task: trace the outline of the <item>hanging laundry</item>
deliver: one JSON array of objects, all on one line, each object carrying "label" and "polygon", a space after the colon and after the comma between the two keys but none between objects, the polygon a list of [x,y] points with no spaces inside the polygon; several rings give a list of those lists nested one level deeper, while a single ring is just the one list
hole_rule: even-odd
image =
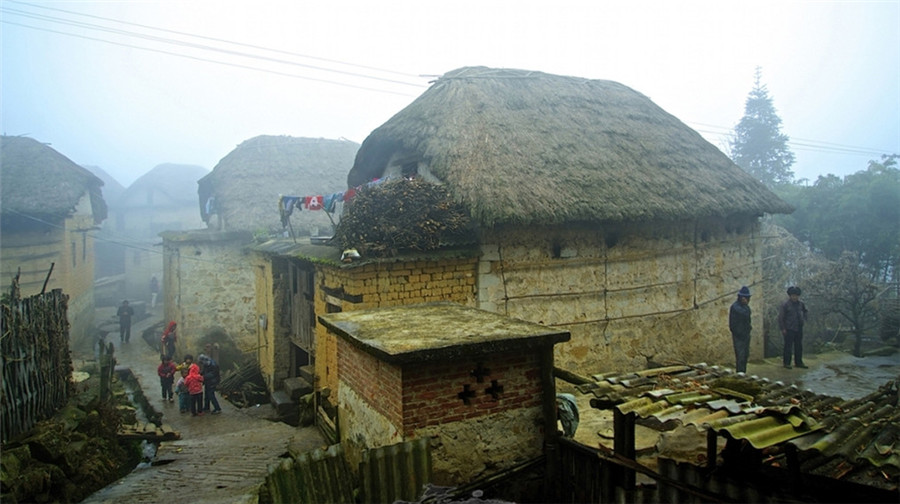
[{"label": "hanging laundry", "polygon": [[323,207],[326,212],[333,213],[335,210],[336,203],[339,201],[343,201],[344,196],[344,192],[338,192],[325,196],[323,202]]},{"label": "hanging laundry", "polygon": [[304,198],[303,197],[289,196],[281,196],[279,199],[279,212],[283,228],[288,226],[289,222],[289,218],[295,207],[301,209],[300,205]]},{"label": "hanging laundry", "polygon": [[316,210],[322,210],[323,206],[323,196],[319,195],[315,196],[305,196],[305,205],[307,210],[315,211]]}]

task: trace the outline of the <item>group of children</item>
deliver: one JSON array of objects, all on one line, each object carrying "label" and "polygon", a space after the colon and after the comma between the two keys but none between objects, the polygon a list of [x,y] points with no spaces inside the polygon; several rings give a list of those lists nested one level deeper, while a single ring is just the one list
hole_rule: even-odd
[{"label": "group of children", "polygon": [[[215,394],[220,378],[219,366],[211,357],[201,354],[198,358],[198,363],[194,363],[192,354],[185,355],[183,364],[175,365],[172,361],[172,357],[164,353],[161,357],[161,363],[158,368],[162,392],[163,401],[174,402],[174,393],[178,394],[180,412],[185,413],[189,410],[193,416],[200,416],[207,412],[218,415],[222,411]],[[175,374],[180,372],[180,378],[175,382]]]}]

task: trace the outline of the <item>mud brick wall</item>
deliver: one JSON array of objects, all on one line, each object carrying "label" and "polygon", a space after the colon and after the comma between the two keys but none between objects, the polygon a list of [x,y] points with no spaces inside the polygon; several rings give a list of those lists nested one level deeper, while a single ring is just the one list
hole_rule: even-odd
[{"label": "mud brick wall", "polygon": [[751,359],[763,357],[762,317],[762,264],[758,220],[754,217],[672,223],[653,223],[587,228],[536,228],[524,234],[521,229],[495,230],[485,237],[479,268],[477,299],[479,308],[570,331],[572,340],[556,346],[556,366],[588,374],[600,371],[639,369],[651,362],[682,361],[734,365],[733,349],[727,325],[728,308],[742,284],[753,288],[754,334],[751,343]]}]

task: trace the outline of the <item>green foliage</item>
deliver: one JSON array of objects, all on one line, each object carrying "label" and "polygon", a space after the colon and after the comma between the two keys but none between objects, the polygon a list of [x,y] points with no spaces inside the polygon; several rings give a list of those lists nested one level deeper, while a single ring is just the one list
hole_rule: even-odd
[{"label": "green foliage", "polygon": [[446,238],[459,234],[469,227],[469,219],[464,209],[452,200],[446,186],[430,183],[420,179],[396,179],[360,189],[354,198],[348,202],[334,237],[343,248],[355,248],[364,256],[393,256],[404,250],[436,250]]},{"label": "green foliage", "polygon": [[757,68],[755,83],[745,103],[745,113],[735,129],[734,137],[730,143],[732,161],[769,187],[790,183],[793,178],[792,166],[795,159],[787,144],[789,137],[781,132],[781,121],[765,86],[760,84],[760,69]]},{"label": "green foliage", "polygon": [[852,250],[857,252],[857,260],[866,270],[872,281],[888,282],[896,278],[897,268],[900,263],[900,171],[897,167],[898,155],[883,156],[882,162],[870,161],[867,169],[847,176],[842,179],[834,175],[820,176],[812,186],[779,186],[775,192],[797,209],[793,214],[775,217],[776,221],[815,251],[819,251],[832,261],[838,260],[845,251]]}]

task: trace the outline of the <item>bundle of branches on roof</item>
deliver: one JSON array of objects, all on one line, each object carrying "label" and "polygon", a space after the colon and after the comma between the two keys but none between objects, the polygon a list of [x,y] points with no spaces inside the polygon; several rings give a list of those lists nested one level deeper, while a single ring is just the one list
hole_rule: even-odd
[{"label": "bundle of branches on roof", "polygon": [[334,235],[343,248],[355,248],[364,256],[384,257],[397,255],[401,251],[415,250],[424,251],[438,249],[444,240],[461,234],[468,228],[470,220],[462,206],[453,201],[446,187],[419,179],[397,179],[361,188],[347,206]]}]

